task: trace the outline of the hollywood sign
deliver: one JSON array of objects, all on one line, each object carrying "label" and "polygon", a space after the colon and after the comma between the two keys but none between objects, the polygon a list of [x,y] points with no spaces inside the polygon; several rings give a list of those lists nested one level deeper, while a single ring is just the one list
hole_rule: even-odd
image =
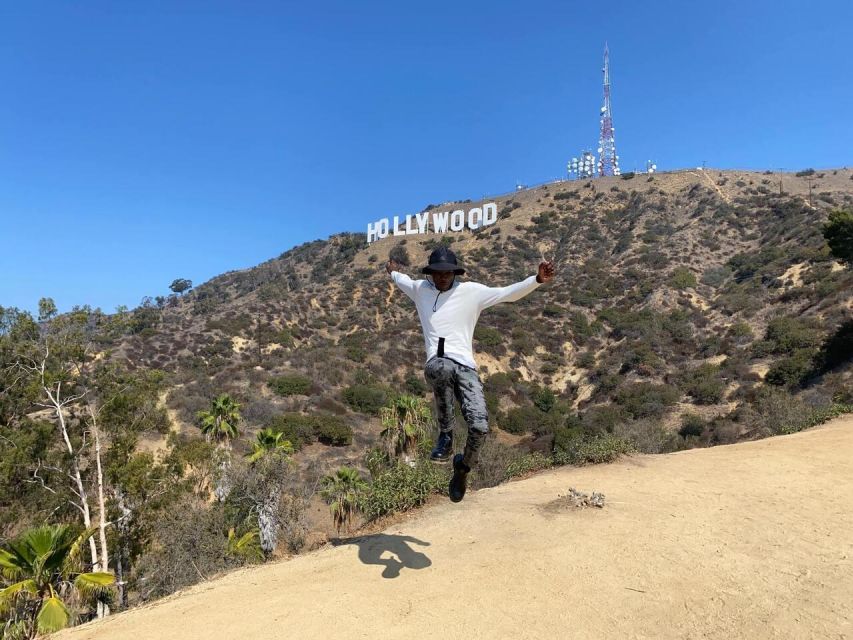
[{"label": "hollywood sign", "polygon": [[443,233],[448,231],[457,232],[467,228],[472,230],[491,225],[497,221],[497,208],[495,203],[489,203],[479,207],[474,207],[466,212],[460,209],[452,211],[437,212],[429,211],[406,216],[401,224],[400,216],[393,216],[393,224],[387,217],[367,225],[367,239],[368,243],[384,238],[389,235],[398,236],[428,233],[431,225],[432,233]]}]

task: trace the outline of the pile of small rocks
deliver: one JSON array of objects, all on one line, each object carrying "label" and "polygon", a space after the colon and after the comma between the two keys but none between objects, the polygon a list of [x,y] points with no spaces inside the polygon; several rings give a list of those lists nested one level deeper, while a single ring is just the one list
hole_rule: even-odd
[{"label": "pile of small rocks", "polygon": [[568,495],[559,497],[570,505],[579,508],[592,507],[603,508],[605,503],[605,495],[594,491],[590,495],[576,490],[574,487],[570,487]]}]

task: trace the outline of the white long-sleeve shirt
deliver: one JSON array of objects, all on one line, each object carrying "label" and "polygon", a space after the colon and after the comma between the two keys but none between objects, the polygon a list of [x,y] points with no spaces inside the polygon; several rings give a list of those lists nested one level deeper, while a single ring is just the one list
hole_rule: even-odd
[{"label": "white long-sleeve shirt", "polygon": [[518,301],[539,286],[535,275],[513,285],[494,288],[475,282],[459,282],[457,278],[450,289],[442,292],[427,280],[414,280],[402,273],[393,270],[391,275],[396,285],[415,302],[424,335],[427,361],[437,355],[439,339],[444,338],[444,355],[460,364],[476,369],[477,365],[474,358],[472,343],[475,326],[482,311],[498,303]]}]

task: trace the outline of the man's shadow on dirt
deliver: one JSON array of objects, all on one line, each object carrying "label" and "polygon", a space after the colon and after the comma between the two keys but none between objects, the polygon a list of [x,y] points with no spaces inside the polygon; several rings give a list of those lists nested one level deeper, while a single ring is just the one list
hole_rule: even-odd
[{"label": "man's shadow on dirt", "polygon": [[[399,576],[402,568],[415,569],[423,569],[432,565],[431,561],[425,554],[410,547],[409,543],[428,547],[431,543],[409,536],[377,534],[367,536],[343,539],[333,542],[334,546],[339,546],[352,544],[358,546],[358,557],[363,563],[384,566],[382,578],[395,578]],[[395,557],[382,557],[386,552]]]}]

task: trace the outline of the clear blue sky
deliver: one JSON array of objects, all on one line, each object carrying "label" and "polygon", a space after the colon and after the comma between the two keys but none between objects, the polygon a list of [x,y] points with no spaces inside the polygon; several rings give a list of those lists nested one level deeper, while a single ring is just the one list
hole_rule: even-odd
[{"label": "clear blue sky", "polygon": [[701,165],[727,168],[834,167],[853,164],[853,87],[850,48],[853,37],[853,3],[785,1],[649,2],[258,2],[90,2],[4,2],[0,7],[0,274],[0,305],[36,310],[39,297],[52,296],[62,312],[82,303],[113,311],[117,305],[136,306],[144,295],[165,295],[173,278],[186,276],[197,285],[222,272],[253,266],[300,243],[347,230],[363,231],[370,220],[421,210],[427,203],[510,191],[517,181],[533,183],[564,175],[567,158],[596,144],[603,44],[610,42],[615,138],[625,171],[654,158],[661,169]]}]

